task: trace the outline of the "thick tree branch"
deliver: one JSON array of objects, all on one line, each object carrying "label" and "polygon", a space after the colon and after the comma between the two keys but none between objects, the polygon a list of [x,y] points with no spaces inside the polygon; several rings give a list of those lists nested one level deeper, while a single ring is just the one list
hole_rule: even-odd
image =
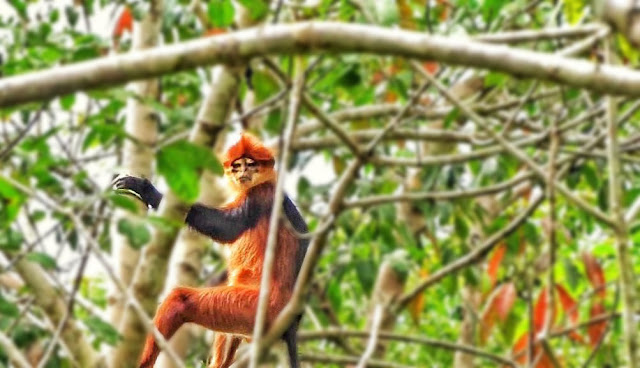
[{"label": "thick tree branch", "polygon": [[640,95],[640,72],[626,67],[599,64],[583,60],[490,44],[458,38],[436,36],[423,33],[366,25],[326,22],[303,22],[292,24],[263,26],[227,34],[180,43],[160,48],[129,53],[50,69],[7,78],[0,81],[0,107],[47,99],[81,90],[118,85],[128,81],[149,78],[202,66],[220,63],[236,64],[240,61],[271,54],[325,53],[330,52],[339,53],[354,52],[393,55],[419,59],[427,59],[464,66],[490,69],[525,77],[547,80],[604,93],[634,96]]}]

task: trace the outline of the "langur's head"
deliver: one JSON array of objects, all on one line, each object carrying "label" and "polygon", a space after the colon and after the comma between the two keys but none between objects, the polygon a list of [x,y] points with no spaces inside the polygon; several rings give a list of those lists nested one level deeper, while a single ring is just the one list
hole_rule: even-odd
[{"label": "langur's head", "polygon": [[255,137],[244,132],[237,143],[230,147],[225,156],[223,164],[225,169],[225,174],[236,191],[245,191],[252,187],[266,182],[275,180],[275,173],[273,168],[275,161],[272,152],[266,147]]}]

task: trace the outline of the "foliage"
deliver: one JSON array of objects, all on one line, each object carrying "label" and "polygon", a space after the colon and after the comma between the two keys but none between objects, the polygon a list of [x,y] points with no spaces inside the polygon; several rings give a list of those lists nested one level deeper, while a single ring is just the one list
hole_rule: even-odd
[{"label": "foliage", "polygon": [[[156,215],[142,216],[134,198],[113,194],[108,185],[123,167],[125,142],[138,144],[125,127],[127,104],[135,98],[152,108],[160,136],[153,149],[154,181],[188,204],[199,198],[204,170],[219,177],[223,171],[213,149],[186,140],[213,76],[207,68],[161,76],[158,96],[138,96],[126,86],[68,94],[47,101],[0,110],[0,275],[22,280],[16,284],[0,279],[0,328],[23,353],[50,342],[56,328],[45,322],[52,311],[33,302],[33,285],[25,284],[17,263],[33,262],[67,304],[76,278],[81,282],[70,316],[98,354],[105,345],[118,346],[122,329],[104,316],[112,280],[91,255],[87,269],[80,268],[89,245],[85,231],[102,249],[89,249],[108,258],[118,232],[137,250],[144,249],[155,233],[177,225]],[[431,84],[375,149],[342,198],[347,210],[338,215],[313,276],[302,326],[303,332],[336,327],[362,331],[370,322],[371,302],[380,265],[392,257],[406,292],[478,249],[511,223],[546,190],[545,178],[531,179],[482,196],[469,197],[465,191],[497,185],[529,172],[525,164],[506,152]],[[524,364],[531,345],[539,367],[582,365],[593,354],[593,366],[624,366],[623,323],[611,317],[582,326],[587,321],[621,310],[615,233],[565,196],[558,195],[554,208],[546,200],[512,232],[497,239],[477,259],[429,286],[396,312],[394,333],[457,342],[466,323],[473,323],[477,332],[463,343]],[[624,188],[622,206],[627,212],[640,198],[637,109],[634,101],[615,99],[620,116],[629,115],[619,126],[621,177],[611,178],[604,143],[590,145],[594,138],[605,142],[604,96],[588,91],[519,78],[494,71],[473,70],[429,60],[416,64],[403,58],[355,54],[309,55],[305,92],[311,102],[338,123],[355,141],[365,144],[399,116],[399,109],[411,101],[425,80],[422,71],[434,76],[489,122],[489,128],[506,137],[546,171],[551,157],[549,130],[557,124],[561,130],[557,181],[591,206],[609,214],[613,209],[608,190],[613,179]],[[241,0],[252,21],[278,21],[319,20],[375,24],[452,37],[583,24],[594,20],[593,10],[581,1],[565,1],[559,12],[551,2],[489,0],[425,1],[414,0],[285,2],[281,7],[258,0]],[[149,12],[147,1],[91,1],[55,2],[11,0],[0,16],[0,72],[6,77],[131,51],[133,25]],[[308,108],[303,108],[298,127],[310,128],[294,138],[294,154],[287,167],[291,174],[287,186],[313,231],[320,229],[336,184],[356,155]],[[238,73],[243,82],[226,126],[236,133],[256,118],[256,132],[270,144],[280,134],[287,115],[286,95],[292,68],[291,56],[274,55],[267,60],[253,60],[250,79]],[[234,31],[239,10],[228,0],[194,1],[203,8],[195,12],[190,1],[165,1],[161,38],[166,45]],[[457,353],[433,346],[393,340],[381,360],[415,366],[453,366]],[[364,351],[367,340],[346,339],[316,340],[301,342],[300,352],[319,352],[328,356]],[[544,38],[510,46],[551,53],[578,42],[578,38]],[[347,206],[362,199],[406,193],[425,193],[425,199]],[[615,36],[613,46],[619,60],[635,65],[639,54],[623,37]],[[202,279],[223,266],[212,245],[198,274]],[[640,244],[640,224],[636,217],[627,224],[630,244]],[[49,366],[71,365],[64,349],[54,348]],[[555,263],[550,264],[551,211],[556,212]],[[604,48],[598,43],[576,57],[597,61]],[[551,353],[528,338],[548,332]],[[204,352],[193,350],[186,360],[189,367],[197,367]],[[631,247],[634,272],[640,272],[640,247]],[[127,210],[132,216],[111,222],[115,209]],[[475,358],[476,367],[496,367],[492,360]],[[76,215],[85,229],[79,229],[68,214]],[[0,366],[9,360],[0,346]],[[443,137],[423,138],[430,132],[441,132]],[[433,194],[453,194],[444,200]],[[205,346],[201,337],[193,346]]]}]

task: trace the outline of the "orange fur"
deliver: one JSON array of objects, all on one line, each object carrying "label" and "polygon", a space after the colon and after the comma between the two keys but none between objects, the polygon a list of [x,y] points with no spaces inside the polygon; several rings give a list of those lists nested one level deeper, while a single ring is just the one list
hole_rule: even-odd
[{"label": "orange fur", "polygon": [[[199,289],[182,287],[174,289],[158,308],[154,323],[165,338],[170,338],[183,323],[194,323],[221,333],[249,336],[253,331],[270,218],[268,210],[254,226],[246,230],[230,244],[231,252],[228,262],[228,278],[227,285]],[[277,316],[287,303],[294,287],[296,275],[295,255],[300,251],[297,236],[286,226],[280,224],[278,230],[276,253],[267,313],[266,328]],[[242,206],[250,195],[262,202],[269,208],[273,205],[275,185],[275,175],[272,166],[261,166],[258,177],[250,186],[239,186],[236,198],[221,209],[231,210]],[[238,143],[230,148],[225,160],[225,167],[239,157],[247,156],[257,161],[272,162],[273,158],[269,150],[253,137],[245,134]],[[212,367],[228,367],[231,363],[240,340],[237,336],[221,336],[215,342],[216,356]],[[152,367],[159,353],[159,349],[153,338],[148,336],[140,363],[140,367]],[[226,339],[231,339],[228,347]]]},{"label": "orange fur", "polygon": [[254,136],[247,133],[243,133],[239,141],[228,149],[223,159],[223,164],[225,168],[229,168],[232,162],[242,157],[248,157],[262,163],[267,163],[272,167],[274,163],[274,154],[266,147]]},{"label": "orange fur", "polygon": [[233,362],[236,352],[242,340],[240,337],[221,333],[216,333],[213,350],[213,361],[210,366],[215,367],[226,368],[230,367]]}]

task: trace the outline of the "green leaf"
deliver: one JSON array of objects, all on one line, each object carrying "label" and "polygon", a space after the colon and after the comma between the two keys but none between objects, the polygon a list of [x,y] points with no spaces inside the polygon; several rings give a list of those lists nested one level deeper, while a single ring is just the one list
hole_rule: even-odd
[{"label": "green leaf", "polygon": [[27,11],[27,5],[25,1],[17,0],[8,0],[9,4],[13,7],[20,16],[22,18],[28,18]]},{"label": "green leaf", "polygon": [[367,294],[371,291],[372,288],[375,281],[376,269],[370,260],[363,260],[356,262],[355,267],[357,276],[360,283]]},{"label": "green leaf", "polygon": [[217,28],[224,28],[228,27],[233,23],[234,15],[234,9],[232,4],[230,0],[213,0],[208,2],[208,14],[210,19],[213,26]]},{"label": "green leaf", "polygon": [[591,166],[593,165],[584,165],[581,171],[588,184],[592,189],[597,190],[600,188],[600,183],[596,169]]},{"label": "green leaf", "polygon": [[463,240],[467,238],[469,233],[469,228],[466,222],[462,217],[463,216],[456,215],[454,218],[454,224],[455,232],[460,239],[464,239]]},{"label": "green leaf", "polygon": [[222,166],[213,154],[211,150],[193,144],[186,141],[179,141],[165,147],[158,152],[157,161],[158,172],[165,178],[169,186],[176,195],[183,200],[188,202],[192,202],[197,198],[199,190],[199,178],[203,169],[207,169],[220,176],[223,172]]},{"label": "green leaf", "polygon": [[150,225],[151,225],[155,228],[159,229],[160,231],[167,232],[173,231],[182,227],[183,223],[180,221],[176,221],[170,220],[166,218],[158,216],[148,216],[146,219]]},{"label": "green leaf", "polygon": [[19,316],[20,312],[17,306],[13,303],[4,298],[2,294],[0,292],[0,315],[3,315],[11,317],[15,317]]},{"label": "green leaf", "polygon": [[485,76],[484,81],[484,85],[487,87],[499,87],[503,86],[508,79],[507,75],[497,72],[490,72]]},{"label": "green leaf", "polygon": [[68,111],[70,111],[73,106],[75,102],[75,94],[67,94],[69,95],[62,96],[60,99],[60,104],[63,110]]},{"label": "green leaf", "polygon": [[99,318],[94,316],[88,317],[84,322],[88,329],[100,339],[104,341],[109,345],[114,346],[120,341],[121,337],[116,329],[110,324],[105,322]]},{"label": "green leaf", "polygon": [[445,116],[444,125],[445,129],[451,127],[451,123],[457,120],[460,116],[460,110],[456,107],[455,107]]},{"label": "green leaf", "polygon": [[482,3],[482,11],[483,17],[485,21],[489,21],[493,19],[497,15],[498,15],[502,7],[510,2],[510,0],[484,0]]},{"label": "green leaf", "polygon": [[579,270],[571,260],[565,258],[563,262],[565,277],[568,285],[571,290],[575,290],[579,283],[581,279],[581,274]]},{"label": "green leaf", "polygon": [[65,7],[65,13],[68,22],[71,27],[74,28],[79,18],[79,13],[73,6],[69,5]]},{"label": "green leaf", "polygon": [[22,234],[16,231],[9,227],[3,230],[0,230],[0,249],[8,251],[15,251],[20,250],[22,242],[23,242],[23,238]]},{"label": "green leaf", "polygon": [[23,204],[26,199],[24,195],[16,189],[7,181],[0,177],[0,228],[4,225],[9,225],[15,220]]},{"label": "green leaf", "polygon": [[329,284],[327,290],[327,294],[328,298],[332,305],[334,309],[339,310],[342,303],[342,293],[340,289],[340,282],[334,278]]},{"label": "green leaf", "polygon": [[268,12],[269,8],[266,2],[262,0],[238,0],[238,4],[239,3],[249,11],[250,16],[252,20],[259,20],[263,18]]},{"label": "green leaf", "polygon": [[138,207],[136,203],[136,199],[120,194],[117,191],[116,193],[112,193],[108,195],[109,201],[115,206],[126,210],[130,212],[136,213],[138,211]]},{"label": "green leaf", "polygon": [[55,260],[51,257],[45,253],[37,252],[33,252],[26,255],[25,259],[40,264],[44,269],[52,270],[57,268],[57,264]]},{"label": "green leaf", "polygon": [[147,228],[145,224],[141,223],[136,223],[128,219],[123,218],[118,221],[117,228],[119,233],[125,236],[128,240],[131,247],[135,249],[140,249],[144,245],[148,243],[151,239],[151,235]]},{"label": "green leaf", "polygon": [[362,79],[360,74],[359,69],[356,64],[351,64],[348,69],[340,78],[338,82],[341,85],[347,87],[353,87],[362,84]]}]

